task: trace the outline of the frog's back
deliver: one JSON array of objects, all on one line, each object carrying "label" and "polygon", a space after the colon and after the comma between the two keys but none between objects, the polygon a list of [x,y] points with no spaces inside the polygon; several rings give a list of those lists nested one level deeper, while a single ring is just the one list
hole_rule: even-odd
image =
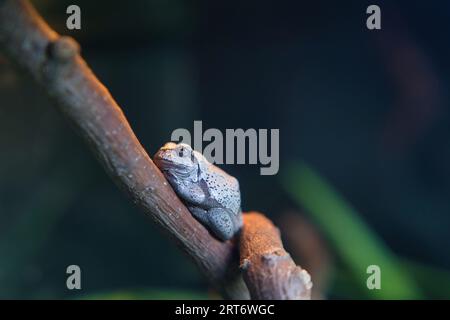
[{"label": "frog's back", "polygon": [[237,179],[229,175],[225,172],[219,168],[215,166],[211,166],[209,171],[205,173],[204,177],[205,181],[209,188],[212,197],[218,201],[222,206],[231,210],[235,215],[239,215],[241,210],[241,202],[240,195],[239,184]]}]

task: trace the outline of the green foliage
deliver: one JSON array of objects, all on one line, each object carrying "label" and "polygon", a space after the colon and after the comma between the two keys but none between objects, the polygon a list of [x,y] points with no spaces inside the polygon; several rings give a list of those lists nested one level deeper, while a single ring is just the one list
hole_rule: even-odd
[{"label": "green foliage", "polygon": [[192,291],[179,290],[159,289],[136,289],[134,290],[122,290],[102,293],[85,295],[78,297],[78,299],[89,300],[179,300],[193,300],[208,299],[208,297],[204,294]]},{"label": "green foliage", "polygon": [[431,266],[413,261],[402,259],[401,262],[402,266],[412,275],[417,282],[424,293],[426,293],[426,299],[450,299],[450,271]]},{"label": "green foliage", "polygon": [[[334,248],[336,253],[342,262],[352,282],[347,283],[348,286],[356,286],[361,295],[359,298],[392,299],[415,299],[423,297],[415,281],[401,264],[398,259],[385,244],[365,223],[357,212],[339,195],[337,191],[305,163],[290,166],[283,177],[283,183],[285,187],[295,200],[306,209],[320,227]],[[365,284],[369,275],[366,272],[368,265],[377,265],[381,268],[382,282],[380,290],[369,290]]]}]

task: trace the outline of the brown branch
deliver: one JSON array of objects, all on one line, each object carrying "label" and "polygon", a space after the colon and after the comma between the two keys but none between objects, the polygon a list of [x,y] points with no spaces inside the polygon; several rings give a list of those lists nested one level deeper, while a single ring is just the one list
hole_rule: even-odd
[{"label": "brown branch", "polygon": [[145,213],[155,220],[197,264],[208,278],[224,295],[234,298],[246,297],[245,286],[240,286],[236,292],[227,276],[236,273],[231,267],[237,263],[236,253],[232,242],[222,243],[215,239],[196,221],[174,193],[141,145],[134,134],[121,110],[108,91],[95,76],[78,53],[79,48],[75,41],[70,38],[60,36],[50,28],[27,1],[8,0],[0,2],[0,45],[14,61],[27,70],[57,102],[57,106],[69,119],[88,142],[108,173]]},{"label": "brown branch", "polygon": [[[243,282],[237,267],[237,245],[233,241],[221,242],[212,237],[204,227],[196,221],[171,188],[164,177],[154,164],[135,136],[122,111],[106,88],[99,81],[79,54],[79,46],[72,38],[60,36],[53,31],[26,0],[0,0],[0,47],[20,66],[30,73],[33,77],[56,102],[57,106],[89,144],[93,152],[116,183],[130,196],[134,202],[164,230],[198,266],[209,280],[226,298],[244,299],[249,297],[247,288]],[[252,292],[253,297],[268,297],[265,287],[261,287],[260,279],[256,277]],[[249,242],[248,247],[253,249],[251,228],[246,226],[242,243]],[[289,276],[285,279],[291,282],[286,286],[303,286],[301,282],[290,281],[298,277]],[[299,298],[304,296],[274,294],[273,298]],[[247,285],[252,284],[253,274],[247,270]],[[277,263],[283,268],[279,271],[293,271],[284,267],[284,263]],[[273,268],[264,269],[260,272],[274,272]],[[255,236],[258,240],[262,233],[255,232]],[[254,290],[261,290],[261,294],[256,294]],[[266,243],[273,242],[271,237]],[[264,229],[268,225],[261,225]],[[266,233],[270,236],[271,230]]]},{"label": "brown branch", "polygon": [[244,275],[244,279],[248,287],[252,299],[275,299],[279,300],[310,299],[312,283],[309,274],[304,270],[295,264],[288,253],[284,250],[278,229],[274,226],[270,220],[258,213],[249,213],[244,216],[244,226],[242,231],[240,247],[241,255],[240,262]]},{"label": "brown branch", "polygon": [[309,270],[314,281],[314,285],[311,294],[311,299],[325,299],[323,292],[327,291],[333,266],[333,261],[328,246],[320,233],[310,221],[303,215],[300,212],[288,210],[277,217],[278,224],[283,231],[283,237],[289,249],[294,261],[301,261],[302,266]]}]

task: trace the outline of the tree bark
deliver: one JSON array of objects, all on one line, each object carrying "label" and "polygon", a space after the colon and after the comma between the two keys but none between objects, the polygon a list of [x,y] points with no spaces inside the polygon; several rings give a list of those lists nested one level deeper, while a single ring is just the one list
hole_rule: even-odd
[{"label": "tree bark", "polygon": [[305,300],[310,299],[312,284],[309,274],[304,270],[296,265],[288,253],[284,250],[280,236],[279,230],[274,226],[270,220],[258,213],[249,213],[244,216],[244,225],[241,236],[240,249],[241,255],[240,260],[241,268],[252,299],[262,300]]},{"label": "tree bark", "polygon": [[[174,192],[146,152],[133,132],[122,111],[105,86],[99,81],[80,55],[80,47],[73,38],[57,35],[26,0],[0,0],[0,47],[17,64],[31,74],[34,78],[54,100],[58,109],[67,117],[81,136],[86,140],[106,171],[119,186],[158,226],[164,230],[195,263],[210,282],[215,287],[227,298],[245,299],[250,296],[238,268],[238,246],[235,240],[224,242],[215,239],[190,213]],[[265,291],[260,285],[259,278],[255,278],[259,284],[252,289]],[[253,241],[248,232],[242,241]],[[247,276],[247,284],[251,284],[254,278]],[[264,297],[265,295],[251,294],[255,297]],[[296,286],[302,283],[291,283]],[[282,296],[288,298],[292,296]]]}]

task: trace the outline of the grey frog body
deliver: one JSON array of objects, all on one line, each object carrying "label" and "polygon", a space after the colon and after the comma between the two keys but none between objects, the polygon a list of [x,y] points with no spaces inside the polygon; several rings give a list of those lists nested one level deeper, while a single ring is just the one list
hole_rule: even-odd
[{"label": "grey frog body", "polygon": [[238,180],[212,164],[200,153],[194,150],[187,144],[177,144],[169,142],[159,149],[154,158],[156,164],[163,173],[179,197],[183,199],[191,213],[218,238],[224,241],[230,239],[238,232],[242,225],[241,200]]}]

